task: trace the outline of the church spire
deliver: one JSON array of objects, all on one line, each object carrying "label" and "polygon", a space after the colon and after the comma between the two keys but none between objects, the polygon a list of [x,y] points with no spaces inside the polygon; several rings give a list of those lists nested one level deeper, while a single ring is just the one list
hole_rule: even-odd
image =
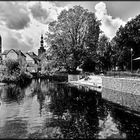
[{"label": "church spire", "polygon": [[46,52],[45,48],[44,47],[44,41],[43,34],[41,34],[41,35],[40,48],[38,50],[38,56],[39,56],[45,52]]},{"label": "church spire", "polygon": [[43,34],[41,34],[41,42],[40,40],[41,47],[44,47],[44,43]]}]

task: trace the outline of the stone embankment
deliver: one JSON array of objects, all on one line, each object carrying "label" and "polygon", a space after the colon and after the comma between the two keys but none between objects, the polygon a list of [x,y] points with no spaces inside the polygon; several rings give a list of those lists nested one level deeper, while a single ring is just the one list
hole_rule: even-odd
[{"label": "stone embankment", "polygon": [[102,76],[102,87],[109,89],[111,89],[117,91],[128,93],[134,94],[136,95],[140,95],[140,80],[138,77],[137,79],[131,78],[120,78],[108,77],[104,76],[103,78]]},{"label": "stone embankment", "polygon": [[78,80],[74,81],[74,80],[68,82],[74,85],[82,86],[87,87],[93,87],[93,90],[96,90],[102,94],[102,98],[108,101],[110,101],[123,107],[124,107],[129,110],[135,112],[140,113],[140,80],[139,78],[133,79],[135,78],[117,78],[113,77],[101,76],[92,75],[85,78]]},{"label": "stone embankment", "polygon": [[114,103],[116,103],[120,105],[130,109],[130,110],[135,111],[140,113],[140,80],[138,77],[137,79],[131,78],[121,78],[107,77],[103,76],[105,77],[102,77],[102,98],[103,98]]}]

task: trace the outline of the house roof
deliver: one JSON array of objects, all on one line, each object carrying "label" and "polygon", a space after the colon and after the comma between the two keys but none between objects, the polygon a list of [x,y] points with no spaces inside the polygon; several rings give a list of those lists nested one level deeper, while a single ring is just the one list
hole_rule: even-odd
[{"label": "house roof", "polygon": [[[16,53],[19,54],[21,53],[22,56],[26,57],[24,53],[20,50],[15,50]],[[13,50],[14,50],[14,49],[13,48]]]},{"label": "house roof", "polygon": [[20,54],[25,57],[26,57],[22,51],[21,50],[9,49],[11,50],[4,50],[4,53],[3,51],[2,55],[6,55],[12,50],[18,55]]},{"label": "house roof", "polygon": [[39,62],[40,60],[37,55],[33,52],[28,52],[25,54],[28,54],[35,62]]},{"label": "house roof", "polygon": [[3,50],[5,51],[1,54],[4,55],[8,54],[9,50]]}]

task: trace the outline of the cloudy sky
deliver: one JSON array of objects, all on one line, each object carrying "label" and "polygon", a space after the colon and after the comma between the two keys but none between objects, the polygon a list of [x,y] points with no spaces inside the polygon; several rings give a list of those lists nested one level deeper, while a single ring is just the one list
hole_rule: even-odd
[{"label": "cloudy sky", "polygon": [[47,2],[43,1],[39,2],[35,1],[29,1],[31,2],[25,1],[15,1],[7,2],[1,1],[0,4],[0,33],[2,37],[2,51],[12,48],[16,49],[20,49],[24,52],[29,51],[33,51],[37,54],[37,51],[40,46],[40,37],[41,33],[45,33],[46,32],[48,27],[48,23],[52,21],[57,19],[57,17],[62,10],[64,9],[68,9],[74,6],[75,5],[80,5],[86,9],[95,13],[96,17],[100,20],[102,24],[100,28],[110,39],[114,36],[116,31],[119,27],[121,25],[125,25],[125,23],[129,20],[133,18],[137,15],[140,14],[140,2],[124,1],[118,1],[114,2],[104,1],[106,2],[98,1],[93,2],[91,1],[81,1],[83,2],[70,1],[66,2],[62,1],[56,1],[51,2],[47,1]]}]

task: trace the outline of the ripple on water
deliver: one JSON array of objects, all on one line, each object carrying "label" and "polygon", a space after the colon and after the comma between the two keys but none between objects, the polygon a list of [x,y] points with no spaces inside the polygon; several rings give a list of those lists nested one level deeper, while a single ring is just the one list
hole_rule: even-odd
[{"label": "ripple on water", "polygon": [[[140,118],[136,118],[133,114],[131,117],[128,113],[122,112],[118,109],[113,107],[111,103],[109,106],[106,101],[102,100],[101,93],[88,89],[73,87],[66,86],[65,84],[58,84],[51,82],[45,81],[39,81],[35,80],[29,85],[23,89],[17,86],[5,86],[4,89],[0,90],[0,138],[51,138],[89,138],[102,138],[100,139],[109,138],[130,138],[135,137],[140,135]],[[136,121],[132,120],[135,119]]]}]

